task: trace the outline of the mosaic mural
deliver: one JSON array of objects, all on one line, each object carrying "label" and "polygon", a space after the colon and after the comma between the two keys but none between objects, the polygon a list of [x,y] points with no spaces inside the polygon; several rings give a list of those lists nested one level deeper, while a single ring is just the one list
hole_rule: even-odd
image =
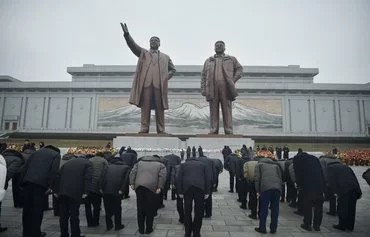
[{"label": "mosaic mural", "polygon": [[[234,131],[235,134],[261,133],[282,132],[282,109],[281,100],[277,99],[239,99],[233,102],[233,108],[232,112]],[[205,134],[209,132],[209,104],[203,99],[169,99],[169,105],[170,109],[165,112],[165,121],[166,131],[170,133],[185,134]],[[98,122],[98,129],[110,131],[122,130],[122,132],[138,132],[140,128],[140,109],[135,106],[128,104],[128,98],[124,97],[102,97],[99,99]],[[155,132],[155,118],[154,111],[152,111],[151,120],[151,127],[150,132]],[[220,133],[223,133],[222,122],[222,115],[220,110]]]}]

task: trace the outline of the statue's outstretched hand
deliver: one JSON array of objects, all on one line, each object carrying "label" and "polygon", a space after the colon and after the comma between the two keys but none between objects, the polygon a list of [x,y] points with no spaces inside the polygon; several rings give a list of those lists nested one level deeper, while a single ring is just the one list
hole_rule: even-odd
[{"label": "statue's outstretched hand", "polygon": [[124,24],[120,23],[121,26],[124,33],[128,33],[128,28],[125,22]]}]

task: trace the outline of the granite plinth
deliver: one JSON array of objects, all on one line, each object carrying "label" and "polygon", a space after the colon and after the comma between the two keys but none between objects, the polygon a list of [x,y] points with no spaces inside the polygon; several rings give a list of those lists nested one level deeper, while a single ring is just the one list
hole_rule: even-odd
[{"label": "granite plinth", "polygon": [[162,156],[173,153],[178,154],[184,146],[182,141],[177,137],[170,134],[153,134],[149,133],[147,134],[126,134],[123,136],[119,136],[113,139],[113,146],[118,149],[123,146],[129,146],[133,149],[138,152],[143,156],[156,154]]}]

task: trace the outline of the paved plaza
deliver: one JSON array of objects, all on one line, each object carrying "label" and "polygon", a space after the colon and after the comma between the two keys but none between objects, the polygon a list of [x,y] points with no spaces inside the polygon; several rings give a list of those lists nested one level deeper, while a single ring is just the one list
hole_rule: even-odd
[{"label": "paved plaza", "polygon": [[[324,213],[323,222],[321,228],[321,232],[309,232],[304,230],[299,227],[302,222],[302,217],[292,213],[296,210],[288,207],[286,203],[281,203],[278,228],[276,234],[261,234],[254,231],[254,227],[258,226],[258,221],[248,218],[249,210],[243,210],[239,208],[240,204],[236,201],[237,193],[228,193],[228,172],[223,172],[220,176],[219,192],[213,194],[213,216],[209,219],[203,219],[203,224],[201,233],[203,237],[245,237],[268,236],[285,236],[304,237],[312,236],[317,237],[321,236],[330,237],[354,236],[359,237],[370,237],[370,188],[366,182],[361,176],[367,167],[353,167],[361,186],[363,194],[362,198],[358,201],[355,228],[354,232],[343,232],[333,229],[332,225],[337,223],[337,217],[329,216],[325,214],[328,210],[328,202],[324,203]],[[130,190],[131,199],[122,200],[122,206],[123,210],[122,217],[123,223],[126,227],[122,230],[118,232],[112,230],[107,232],[105,224],[104,209],[101,213],[100,226],[93,228],[87,228],[85,214],[83,205],[81,205],[80,212],[81,230],[83,235],[87,237],[102,237],[141,236],[138,232],[136,217],[136,200],[134,192]],[[159,237],[184,236],[184,226],[178,222],[178,218],[175,201],[164,201],[165,208],[159,210],[158,215],[154,221],[155,231],[149,235],[141,235],[144,236],[157,236]],[[15,237],[22,236],[22,209],[17,209],[13,207],[13,203],[11,195],[11,188],[9,188],[2,206],[1,221],[2,226],[8,227],[7,231],[0,234],[3,237]],[[46,232],[48,237],[60,237],[59,222],[58,217],[53,217],[53,211],[46,211],[43,219],[42,230]],[[269,225],[269,216],[267,222],[267,228]]]}]

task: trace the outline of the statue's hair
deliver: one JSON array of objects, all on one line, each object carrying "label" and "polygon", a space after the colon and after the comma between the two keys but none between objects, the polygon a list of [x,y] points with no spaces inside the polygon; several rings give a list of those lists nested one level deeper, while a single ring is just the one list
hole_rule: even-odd
[{"label": "statue's hair", "polygon": [[224,41],[218,40],[220,41],[216,41],[215,45],[218,43],[222,43],[225,47],[225,45]]},{"label": "statue's hair", "polygon": [[160,38],[156,36],[153,36],[149,39],[152,40],[154,38],[158,40],[159,42],[160,40]]}]

